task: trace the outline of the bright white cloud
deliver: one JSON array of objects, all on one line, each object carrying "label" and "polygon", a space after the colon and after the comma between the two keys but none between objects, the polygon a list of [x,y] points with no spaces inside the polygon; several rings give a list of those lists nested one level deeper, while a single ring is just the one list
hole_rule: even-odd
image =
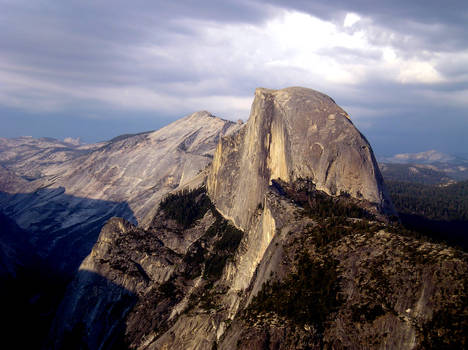
[{"label": "bright white cloud", "polygon": [[419,61],[415,60],[416,61],[404,61],[400,62],[399,66],[399,70],[398,79],[401,83],[436,83],[443,82],[443,79],[439,73],[430,62]]},{"label": "bright white cloud", "polygon": [[[304,80],[318,80],[335,84],[357,85],[376,76],[397,83],[437,83],[443,81],[443,77],[437,70],[437,63],[441,56],[428,53],[420,57],[406,57],[399,53],[397,49],[386,45],[381,46],[371,41],[367,34],[381,30],[369,20],[360,29],[351,32],[343,30],[339,25],[325,21],[304,13],[285,11],[260,27],[224,25],[198,25],[202,42],[219,44],[222,50],[229,53],[224,62],[233,63],[235,70],[262,67],[259,72],[266,68],[271,71],[278,67],[302,70]],[[361,20],[359,15],[351,13],[345,17],[345,27],[349,27]],[[212,47],[202,45],[203,50],[208,48],[208,54],[216,52],[218,46]],[[287,86],[290,77],[286,75],[283,79]],[[388,37],[392,37],[395,33],[383,33]],[[380,58],[375,57],[375,52],[380,53]]]},{"label": "bright white cloud", "polygon": [[361,17],[355,13],[347,13],[344,20],[343,26],[346,27],[351,27],[355,24],[361,20]]}]

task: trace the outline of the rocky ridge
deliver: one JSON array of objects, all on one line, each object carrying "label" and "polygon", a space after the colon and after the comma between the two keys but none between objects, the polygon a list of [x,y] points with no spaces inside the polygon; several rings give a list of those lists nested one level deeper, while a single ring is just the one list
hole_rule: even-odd
[{"label": "rocky ridge", "polygon": [[100,229],[110,217],[119,216],[136,223],[149,223],[154,213],[150,213],[163,195],[192,179],[210,163],[219,137],[236,131],[241,125],[212,116],[207,112],[198,112],[179,120],[157,131],[119,137],[107,142],[91,145],[77,146],[51,139],[34,139],[29,137],[11,140],[0,139],[0,172],[2,176],[0,182],[0,208],[22,228],[30,233],[30,240],[42,258],[51,261],[51,265],[69,273],[73,271],[90,251],[98,236]]},{"label": "rocky ridge", "polygon": [[63,164],[78,157],[101,147],[103,143],[84,145],[72,144],[51,138],[20,137],[11,139],[5,138],[0,138],[0,162],[5,168],[9,169],[20,177],[29,181],[33,181],[48,176],[52,176],[63,171]]},{"label": "rocky ridge", "polygon": [[[245,253],[248,236],[227,223],[210,203],[203,189],[179,194],[171,198],[182,215],[190,208],[198,208],[193,222],[186,224],[173,219],[172,209],[162,208],[155,218],[155,226],[147,230],[137,228],[122,219],[113,219],[104,228],[93,251],[83,263],[62,304],[51,339],[55,341],[54,348],[69,348],[69,344],[80,344],[80,348],[183,349],[267,349],[376,348],[410,349],[463,345],[467,311],[466,276],[468,272],[468,257],[465,253],[412,236],[400,228],[378,222],[349,197],[330,197],[306,182],[291,184],[275,181],[267,192],[265,200],[277,225],[275,235],[265,252],[247,288],[232,295],[233,275],[238,272],[239,260]],[[186,237],[191,244],[176,251],[168,247],[172,242],[171,235]],[[260,207],[256,215],[262,216]]]},{"label": "rocky ridge", "polygon": [[465,253],[429,242],[383,219],[394,212],[369,144],[348,119],[347,115],[329,97],[309,89],[290,88],[278,91],[258,89],[247,126],[220,140],[206,179],[206,191],[203,185],[203,172],[196,182],[188,182],[184,192],[170,195],[158,206],[150,223],[144,228],[138,228],[121,219],[114,219],[107,224],[92,252],[83,263],[62,304],[51,338],[58,349],[72,343],[95,348],[127,347],[134,349],[235,349],[406,348],[410,349],[439,346],[462,346],[467,343],[463,331],[466,327],[468,258]]},{"label": "rocky ridge", "polygon": [[[243,127],[214,117],[206,112],[198,112],[155,132],[124,136],[86,149],[45,139],[38,141],[28,139],[26,149],[36,147],[23,161],[11,152],[7,159],[18,159],[18,167],[3,161],[1,186],[4,206],[17,222],[34,232],[32,243],[42,247],[49,244],[66,255],[90,242],[95,243],[89,255],[82,262],[59,307],[45,349],[281,349],[368,348],[376,349],[466,348],[468,257],[466,253],[428,240],[405,230],[388,217],[395,214],[369,144],[353,125],[348,116],[330,97],[313,90],[295,87],[281,90],[257,89],[249,121]],[[96,233],[107,218],[121,213],[124,218],[111,218],[103,227],[97,239],[82,233]],[[29,172],[27,158],[31,157],[39,173]],[[39,147],[35,142],[61,148],[56,152],[50,152],[49,146]],[[14,194],[23,186],[33,193]],[[42,241],[37,239],[46,231],[53,233]],[[51,256],[53,251],[42,250],[42,254]],[[11,274],[10,267],[4,263],[4,270]]]}]

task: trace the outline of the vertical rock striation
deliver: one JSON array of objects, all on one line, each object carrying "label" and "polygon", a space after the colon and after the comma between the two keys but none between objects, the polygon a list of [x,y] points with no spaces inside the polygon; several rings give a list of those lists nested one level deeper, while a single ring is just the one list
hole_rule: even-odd
[{"label": "vertical rock striation", "polygon": [[237,256],[236,271],[229,274],[234,294],[247,288],[255,271],[278,228],[266,198],[267,191],[273,180],[280,179],[289,183],[299,179],[311,179],[317,189],[332,195],[347,194],[362,201],[367,207],[376,212],[388,214],[394,213],[391,201],[387,196],[382,177],[371,148],[368,142],[352,123],[347,113],[342,109],[329,97],[319,92],[306,88],[293,87],[280,90],[257,88],[248,123],[238,133],[222,138],[218,144],[207,183],[208,193],[219,211],[247,233],[244,241],[245,251]]},{"label": "vertical rock striation", "polygon": [[318,189],[332,195],[347,193],[353,197],[367,201],[380,212],[392,214],[393,208],[386,194],[382,178],[370,145],[361,133],[355,128],[346,112],[342,109],[329,97],[314,90],[297,87],[293,87],[280,90],[257,88],[248,125],[239,133],[222,139],[218,146],[214,157],[212,171],[208,180],[208,191],[220,211],[244,229],[250,228],[253,213],[258,205],[263,202],[266,189],[273,179],[281,179],[288,182],[303,178],[311,179]]}]

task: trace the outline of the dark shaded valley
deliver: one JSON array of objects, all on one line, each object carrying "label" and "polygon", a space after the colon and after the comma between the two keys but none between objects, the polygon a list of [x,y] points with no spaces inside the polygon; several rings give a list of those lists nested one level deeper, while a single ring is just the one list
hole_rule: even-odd
[{"label": "dark shaded valley", "polygon": [[428,185],[406,182],[399,182],[387,181],[387,186],[400,218],[403,225],[408,229],[416,231],[431,238],[436,241],[444,242],[453,246],[457,246],[466,251],[468,250],[468,181],[462,181],[448,185],[442,184]]}]

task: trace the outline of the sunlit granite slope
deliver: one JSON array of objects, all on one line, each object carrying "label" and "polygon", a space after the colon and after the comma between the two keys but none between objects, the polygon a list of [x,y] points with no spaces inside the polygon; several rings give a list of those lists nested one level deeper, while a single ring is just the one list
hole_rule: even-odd
[{"label": "sunlit granite slope", "polygon": [[0,180],[0,188],[3,192],[0,196],[0,208],[21,227],[31,233],[31,239],[41,257],[54,259],[54,264],[62,270],[74,269],[89,252],[96,240],[102,226],[111,216],[119,216],[140,224],[163,195],[190,180],[210,163],[219,138],[238,129],[238,124],[215,117],[207,112],[198,112],[179,120],[157,131],[119,137],[107,142],[85,146],[73,146],[56,140],[24,138],[11,140],[1,139],[0,165],[2,173],[9,174]]}]

